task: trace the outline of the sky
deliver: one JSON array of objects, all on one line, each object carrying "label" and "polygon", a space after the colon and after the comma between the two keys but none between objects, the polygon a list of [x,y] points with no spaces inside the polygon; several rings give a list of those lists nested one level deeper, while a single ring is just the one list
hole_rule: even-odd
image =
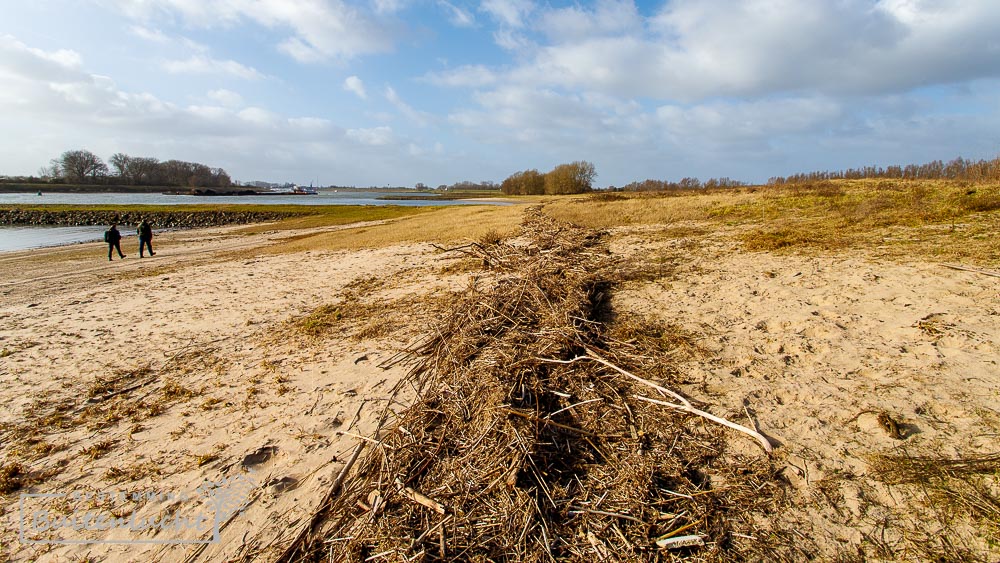
[{"label": "sky", "polygon": [[595,1],[469,0],[0,0],[0,175],[32,175],[66,150],[87,149],[106,160],[114,153],[198,162],[225,169],[234,180],[369,186],[435,186],[462,181],[499,181],[520,170],[547,171],[561,163],[583,160],[595,163],[598,187],[644,180],[725,177],[754,182],[798,172],[967,158],[993,158],[1000,154],[1000,3],[996,0],[740,0]]}]

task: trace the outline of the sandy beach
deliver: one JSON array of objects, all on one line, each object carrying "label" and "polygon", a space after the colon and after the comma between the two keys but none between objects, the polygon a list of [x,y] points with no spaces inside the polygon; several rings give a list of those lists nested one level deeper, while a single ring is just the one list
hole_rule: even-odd
[{"label": "sandy beach", "polygon": [[[231,258],[232,252],[275,243],[269,235],[231,237],[229,228],[160,236],[156,257],[139,259],[133,248],[124,261],[106,262],[103,243],[3,255],[3,350],[2,369],[5,430],[37,423],[69,403],[70,424],[41,432],[53,451],[31,465],[31,471],[55,473],[39,488],[47,492],[126,490],[190,491],[227,468],[245,466],[264,494],[223,531],[223,541],[202,551],[203,561],[238,558],[250,553],[266,558],[267,548],[285,541],[292,525],[311,511],[357,441],[338,432],[368,435],[372,419],[383,409],[402,368],[383,370],[376,367],[419,333],[434,305],[401,311],[404,303],[433,303],[433,298],[465,283],[464,275],[440,275],[453,258],[437,256],[430,245],[408,245],[370,251],[292,254],[252,259]],[[192,550],[168,546],[140,547],[99,544],[94,547],[36,546],[19,543],[16,494],[3,506],[3,554],[18,560],[58,560],[90,554],[119,559],[183,560]],[[355,327],[347,323],[322,338],[296,331],[291,323],[324,304],[338,304],[350,297],[388,311]],[[118,381],[142,387],[103,402],[91,391],[98,383]],[[123,405],[108,405],[119,398],[136,412],[117,420],[105,413]],[[373,331],[375,338],[355,337],[354,331],[375,322],[387,324]],[[116,468],[135,470],[131,481],[113,476]],[[150,505],[152,513],[165,507]],[[81,412],[79,406],[98,408]]]},{"label": "sandy beach", "polygon": [[[446,253],[425,242],[364,249],[275,252],[308,233],[291,230],[247,234],[235,227],[169,233],[155,239],[157,256],[140,259],[130,246],[127,259],[108,263],[103,243],[0,255],[0,385],[5,462],[22,459],[25,486],[2,496],[0,556],[16,561],[117,560],[200,561],[276,559],[308,519],[362,437],[369,437],[384,409],[400,410],[414,397],[411,388],[391,394],[407,367],[379,367],[432,328],[455,294],[490,278],[460,253]],[[930,260],[889,260],[860,249],[811,254],[748,252],[736,241],[735,228],[707,231],[693,226],[668,234],[659,226],[618,227],[610,232],[610,249],[615,258],[655,265],[655,275],[621,284],[610,301],[618,313],[660,319],[686,332],[697,347],[677,362],[683,392],[719,416],[758,427],[775,447],[776,478],[787,486],[787,507],[773,524],[798,529],[809,551],[825,561],[849,555],[876,558],[881,544],[898,547],[911,535],[944,536],[963,553],[997,559],[997,538],[961,515],[945,519],[922,504],[919,489],[888,485],[873,474],[871,455],[908,451],[960,456],[995,454],[1000,436],[1000,279],[974,272],[952,270]],[[34,543],[26,536],[18,493],[186,492],[239,475],[249,476],[247,508],[224,520],[218,542],[203,544]],[[195,515],[204,508],[199,502],[156,497],[138,504],[141,514]],[[760,448],[744,435],[726,435],[731,455],[761,456]],[[159,532],[160,537],[192,541],[208,538],[206,529]],[[134,531],[75,532],[79,538],[136,539]],[[69,515],[89,502],[71,499],[46,505]]]}]

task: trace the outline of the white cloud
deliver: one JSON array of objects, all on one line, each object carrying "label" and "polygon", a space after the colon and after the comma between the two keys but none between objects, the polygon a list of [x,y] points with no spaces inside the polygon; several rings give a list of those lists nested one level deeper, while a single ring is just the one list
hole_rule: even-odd
[{"label": "white cloud", "polygon": [[628,34],[635,34],[642,31],[643,22],[634,3],[630,0],[599,0],[593,10],[589,10],[576,6],[551,10],[542,15],[539,26],[549,38],[556,41],[577,40],[601,36]]},{"label": "white cloud", "polygon": [[524,34],[513,31],[509,29],[500,29],[493,33],[494,42],[503,49],[516,52],[530,50],[534,45]]},{"label": "white cloud", "polygon": [[248,80],[259,79],[264,76],[255,69],[231,60],[220,60],[201,55],[197,55],[184,60],[166,61],[163,66],[166,71],[175,74],[203,74],[226,75]]},{"label": "white cloud", "polygon": [[353,93],[363,100],[367,100],[367,94],[362,80],[356,76],[351,76],[346,78],[343,85],[344,89]]},{"label": "white cloud", "polygon": [[0,74],[6,68],[13,76],[22,73],[38,76],[49,76],[56,77],[70,75],[76,76],[82,63],[81,55],[75,51],[69,50],[44,51],[39,49],[31,48],[9,35],[0,35],[0,51],[3,55],[0,59]]},{"label": "white cloud", "polygon": [[224,168],[236,179],[265,179],[306,182],[315,180],[346,185],[411,184],[413,175],[429,179],[440,177],[443,168],[437,154],[412,155],[408,149],[409,144],[422,142],[399,135],[387,126],[352,129],[350,133],[325,118],[308,116],[287,116],[265,107],[226,106],[222,102],[236,100],[237,93],[217,89],[201,96],[214,102],[202,105],[180,106],[147,93],[132,93],[120,89],[112,79],[87,73],[79,56],[31,48],[13,38],[0,36],[0,72],[5,86],[0,91],[0,107],[5,135],[0,140],[0,172],[7,174],[30,174],[64,150],[86,148],[105,158],[116,152],[168,159],[190,160]]},{"label": "white cloud", "polygon": [[[237,0],[215,1],[187,0],[112,0],[128,16],[150,22],[162,17],[178,17],[191,25],[208,28],[231,25],[244,21],[250,21],[268,28],[288,29],[291,35],[279,43],[277,49],[302,62],[311,62],[333,58],[348,58],[360,55],[385,52],[391,49],[396,30],[365,13],[357,7],[342,0],[298,0],[292,3],[285,0]],[[393,11],[403,4],[388,0],[375,5],[380,10]]]},{"label": "white cloud", "polygon": [[627,137],[631,138],[647,129],[642,116],[632,104],[619,104],[616,111],[608,111],[609,101],[604,97],[560,93],[552,90],[513,86],[505,86],[492,91],[478,92],[473,95],[481,110],[460,110],[448,116],[451,123],[482,139],[500,142],[529,143],[534,147],[548,151],[555,147],[565,147],[572,150],[596,141],[600,144],[616,144]]},{"label": "white cloud", "polygon": [[144,40],[156,43],[165,44],[170,42],[170,38],[165,34],[157,29],[153,29],[138,25],[132,25],[129,30],[131,34]]},{"label": "white cloud", "polygon": [[451,24],[457,27],[462,27],[467,28],[472,27],[476,24],[474,15],[470,12],[445,0],[438,0],[438,4],[448,15],[448,19]]},{"label": "white cloud", "polygon": [[423,127],[428,125],[431,117],[426,113],[415,109],[401,99],[395,90],[391,87],[386,87],[385,93],[385,97],[397,110],[401,114],[417,125]]},{"label": "white cloud", "polygon": [[480,9],[489,14],[496,20],[504,25],[515,28],[523,27],[525,18],[534,10],[534,3],[530,0],[484,0],[481,4]]},{"label": "white cloud", "polygon": [[829,2],[825,0],[673,0],[651,17],[643,17],[630,0],[599,0],[596,4],[536,10],[533,15],[543,39],[537,46],[526,35],[505,28],[493,32],[497,45],[528,57],[508,75],[517,84],[603,91],[612,95],[690,101],[727,96],[765,97],[773,94],[818,93],[829,95],[865,95],[902,92],[926,86],[1000,76],[1000,44],[994,32],[1000,28],[1000,4],[990,0],[898,0]]},{"label": "white cloud", "polygon": [[272,127],[278,124],[280,120],[279,116],[269,111],[262,108],[250,107],[239,111],[237,115],[239,118],[252,124],[267,127]]},{"label": "white cloud", "polygon": [[208,92],[207,97],[212,100],[217,102],[222,105],[228,107],[237,107],[243,105],[243,98],[239,93],[224,89],[218,89]]},{"label": "white cloud", "polygon": [[408,4],[408,0],[373,0],[373,4],[375,8],[376,13],[381,14],[393,14],[400,11]]},{"label": "white cloud", "polygon": [[373,146],[385,146],[391,144],[394,139],[392,128],[386,126],[364,129],[348,129],[345,133],[346,137],[361,144]]},{"label": "white cloud", "polygon": [[450,87],[480,87],[493,84],[497,82],[497,74],[484,65],[468,65],[454,69],[445,71],[429,73],[423,78],[433,84]]}]

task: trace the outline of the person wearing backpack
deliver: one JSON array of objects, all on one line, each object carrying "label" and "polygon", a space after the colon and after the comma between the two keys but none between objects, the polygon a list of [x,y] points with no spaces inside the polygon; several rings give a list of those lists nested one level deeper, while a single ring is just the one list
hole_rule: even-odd
[{"label": "person wearing backpack", "polygon": [[117,250],[118,255],[123,259],[127,256],[122,253],[120,246],[121,235],[114,223],[107,232],[104,233],[104,239],[106,243],[108,243],[109,248],[108,253],[109,261],[112,261],[113,251]]},{"label": "person wearing backpack", "polygon": [[148,248],[150,257],[155,255],[151,245],[151,240],[153,236],[152,230],[150,225],[143,217],[138,226],[137,231],[139,242],[139,250],[140,258],[143,257],[144,246]]}]

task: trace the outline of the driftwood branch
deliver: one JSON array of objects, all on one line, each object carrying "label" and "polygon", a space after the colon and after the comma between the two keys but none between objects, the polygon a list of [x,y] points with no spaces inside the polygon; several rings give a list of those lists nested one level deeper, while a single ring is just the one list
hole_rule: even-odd
[{"label": "driftwood branch", "polygon": [[696,408],[685,398],[678,393],[627,371],[606,360],[595,352],[585,348],[586,356],[578,356],[570,360],[538,359],[542,361],[552,363],[569,364],[582,360],[590,360],[603,365],[633,380],[656,390],[677,400],[677,403],[673,403],[646,397],[639,395],[634,395],[637,399],[696,415],[746,434],[758,441],[765,451],[769,454],[773,451],[773,447],[765,436],[754,430]]},{"label": "driftwood branch", "polygon": [[602,358],[590,350],[586,348],[587,355],[575,357],[569,360],[561,360],[546,358],[536,358],[536,360],[547,363],[566,364],[571,364],[578,361],[587,360],[593,361],[599,363],[616,371],[625,376],[654,389],[660,392],[666,396],[672,397],[686,405],[690,406],[689,401],[678,393],[624,370]]},{"label": "driftwood branch", "polygon": [[716,416],[696,408],[686,405],[657,400],[639,395],[635,395],[635,398],[654,404],[693,414],[744,433],[756,439],[767,453],[771,453],[773,449],[769,441],[761,434],[751,429],[723,418]]}]

